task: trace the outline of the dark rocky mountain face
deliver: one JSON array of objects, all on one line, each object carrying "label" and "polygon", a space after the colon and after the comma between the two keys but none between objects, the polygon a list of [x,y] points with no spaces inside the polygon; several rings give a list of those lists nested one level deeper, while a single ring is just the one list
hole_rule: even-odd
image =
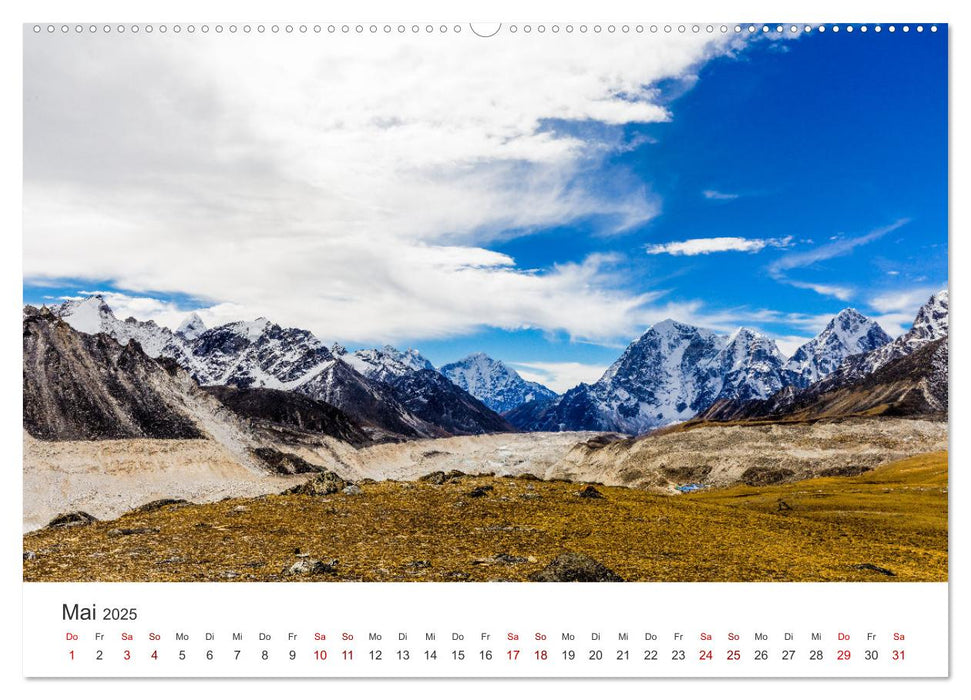
[{"label": "dark rocky mountain face", "polygon": [[602,410],[592,393],[592,385],[580,384],[554,400],[528,402],[505,414],[505,419],[518,428],[531,431],[610,430],[612,423]]},{"label": "dark rocky mountain face", "polygon": [[405,407],[392,387],[382,382],[369,380],[342,361],[335,360],[295,389],[297,392],[339,407],[364,427],[377,441],[413,438],[445,437],[449,432],[442,427],[429,422],[414,414]]},{"label": "dark rocky mountain face", "polygon": [[389,382],[399,401],[411,412],[429,423],[442,427],[453,435],[463,435],[515,431],[514,427],[502,417],[473,396],[460,388],[434,369],[420,369],[394,378]]},{"label": "dark rocky mountain face", "polygon": [[283,388],[287,385],[296,385],[319,367],[335,360],[329,350],[308,331],[292,328],[283,328],[262,319],[252,323],[232,323],[204,331],[189,342],[197,369],[194,373],[201,384],[224,384],[246,388],[273,385],[269,388]]},{"label": "dark rocky mountain face", "polygon": [[94,440],[132,438],[185,439],[209,437],[210,428],[218,426],[217,434],[231,436],[231,441],[249,447],[265,444],[317,444],[321,436],[329,436],[359,447],[372,443],[370,432],[341,410],[329,404],[298,393],[272,389],[217,386],[202,389],[174,359],[168,357],[150,358],[133,338],[125,346],[104,333],[90,334],[79,332],[49,312],[26,308],[24,320],[24,428],[35,438],[47,440]]},{"label": "dark rocky mountain face", "polygon": [[[525,403],[503,414],[504,418],[515,427],[521,430],[535,430],[531,426],[544,425],[544,415],[549,408],[553,405],[554,401],[550,400],[533,400]],[[577,390],[578,387],[566,392],[569,393]]]},{"label": "dark rocky mountain face", "polygon": [[295,392],[339,408],[378,440],[424,437],[440,437],[447,434],[445,430],[410,413],[386,384],[367,378],[337,357],[308,331],[294,328],[285,328],[262,319],[253,322],[228,324],[204,331],[191,343],[195,364],[205,368],[197,373],[200,383],[208,385],[226,385],[244,388],[270,388]]},{"label": "dark rocky mountain face", "polygon": [[23,322],[23,388],[24,428],[35,438],[46,440],[89,440],[135,438],[201,439],[202,434],[182,402],[188,377],[174,366],[161,364],[144,353],[136,341],[123,346],[104,334],[90,335],[79,333],[45,310],[35,314],[25,315]]},{"label": "dark rocky mountain face", "polygon": [[370,379],[390,383],[396,378],[417,370],[435,370],[434,366],[415,349],[401,351],[389,345],[379,348],[363,349],[351,352],[339,344],[335,344],[331,349],[332,354],[346,362],[361,374]]},{"label": "dark rocky mountain face", "polygon": [[223,386],[205,387],[206,392],[215,397],[237,415],[253,421],[254,425],[268,431],[275,437],[283,437],[285,441],[300,437],[306,433],[331,436],[358,447],[370,444],[371,440],[366,431],[344,412],[334,406],[297,393],[265,388],[258,389]]}]

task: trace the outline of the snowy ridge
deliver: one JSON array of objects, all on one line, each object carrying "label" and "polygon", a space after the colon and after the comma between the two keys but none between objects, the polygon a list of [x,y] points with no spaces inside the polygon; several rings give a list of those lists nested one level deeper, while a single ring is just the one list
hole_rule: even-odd
[{"label": "snowy ridge", "polygon": [[[118,320],[100,296],[68,301],[54,312],[80,332],[109,334],[125,345],[134,339],[150,357],[171,356],[200,383],[292,390],[331,403],[363,422],[394,435],[437,437],[442,431],[405,407],[411,403],[426,414],[444,417],[468,433],[501,425],[467,401],[473,397],[523,430],[605,430],[637,434],[696,416],[716,403],[760,400],[824,383],[836,385],[856,380],[948,334],[948,294],[946,289],[932,296],[920,310],[910,331],[893,341],[877,323],[850,307],[837,314],[820,333],[786,360],[772,339],[754,330],[741,327],[725,338],[712,331],[668,319],[655,324],[628,346],[596,383],[580,385],[560,396],[540,384],[528,381],[502,363],[480,352],[441,367],[438,372],[472,397],[456,394],[428,375],[435,367],[416,350],[401,351],[391,346],[349,352],[338,344],[329,349],[308,330],[281,327],[264,318],[231,323],[209,329],[195,313],[189,316],[175,333],[150,321]],[[463,414],[449,413],[464,404]],[[429,406],[443,401],[433,412]]]},{"label": "snowy ridge", "polygon": [[124,321],[117,319],[101,295],[95,295],[79,300],[70,300],[52,308],[52,312],[77,331],[89,334],[103,333],[112,337],[123,345],[127,345],[131,340],[135,340],[149,357],[156,358],[160,356],[171,357],[193,374],[200,371],[204,368],[193,356],[186,338],[176,334],[152,321],[142,322],[130,317]]},{"label": "snowy ridge", "polygon": [[412,372],[423,370],[435,370],[434,366],[415,349],[401,351],[389,345],[379,348],[357,350],[351,353],[338,343],[331,348],[332,353],[351,366],[357,371],[370,379],[386,382],[390,382]]},{"label": "snowy ridge", "polygon": [[780,389],[784,383],[782,370],[785,360],[774,341],[762,334],[747,328],[739,328],[729,337],[725,346],[710,362],[705,369],[711,384],[704,397],[714,394],[716,400],[722,399],[745,400],[766,398]]},{"label": "snowy ridge", "polygon": [[[578,386],[542,409],[525,407],[508,416],[516,426],[526,430],[610,430],[636,434],[692,418],[718,401],[744,402],[765,399],[790,386],[804,386],[835,371],[848,356],[885,345],[890,339],[879,325],[851,308],[839,313],[816,338],[800,348],[788,361],[771,338],[749,328],[739,328],[726,338],[705,329],[667,319],[656,324],[634,341],[595,384]],[[941,327],[940,314],[928,313],[927,329]]]},{"label": "snowy ridge", "polygon": [[784,367],[787,382],[801,388],[820,380],[833,372],[850,356],[868,352],[891,342],[891,337],[876,323],[854,309],[849,308],[842,311],[832,319],[823,331],[812,340],[799,347]]},{"label": "snowy ridge", "polygon": [[492,410],[501,414],[516,408],[523,404],[533,401],[545,402],[556,397],[556,393],[541,384],[524,380],[516,371],[483,353],[475,353],[455,362],[443,366],[438,370],[455,384],[481,401]]},{"label": "snowy ridge", "polygon": [[197,313],[193,312],[182,322],[176,331],[176,335],[180,335],[188,340],[193,340],[203,333],[207,329],[205,324],[201,318]]},{"label": "snowy ridge", "polygon": [[621,356],[589,390],[589,400],[595,413],[601,416],[606,428],[633,433],[639,433],[657,426],[690,418],[722,388],[719,382],[713,382],[706,369],[715,359],[721,357],[727,341],[711,331],[668,319],[654,325],[640,338],[629,346]]},{"label": "snowy ridge", "polygon": [[848,357],[834,374],[834,381],[848,382],[859,379],[876,371],[894,360],[912,353],[925,345],[948,335],[949,315],[949,292],[945,289],[935,294],[920,308],[910,330],[896,339],[869,352]]},{"label": "snowy ridge", "polygon": [[283,328],[264,318],[230,323],[204,330],[191,315],[179,328],[195,330],[199,333],[175,333],[150,321],[118,320],[102,297],[94,296],[83,300],[69,301],[54,310],[57,315],[81,332],[90,333],[103,332],[125,345],[135,339],[149,357],[170,357],[187,370],[200,385],[229,385],[244,388],[268,388],[295,391],[337,406],[369,428],[378,439],[397,436],[416,437],[440,437],[446,432],[408,412],[397,399],[390,387],[366,378],[335,356],[309,331],[293,328]]}]

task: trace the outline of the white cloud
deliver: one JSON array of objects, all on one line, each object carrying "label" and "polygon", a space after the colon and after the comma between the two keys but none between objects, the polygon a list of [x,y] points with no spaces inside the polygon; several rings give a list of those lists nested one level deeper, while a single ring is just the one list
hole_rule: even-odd
[{"label": "white cloud", "polygon": [[874,320],[892,337],[897,337],[910,329],[916,316],[916,308],[913,313],[900,312],[880,314],[869,316]]},{"label": "white cloud", "polygon": [[704,190],[702,194],[706,199],[720,201],[731,201],[739,198],[740,194],[731,193],[727,193],[709,189],[710,190]]},{"label": "white cloud", "polygon": [[136,42],[112,36],[39,36],[25,35],[24,276],[27,283],[69,279],[107,282],[136,296],[177,293],[204,300],[205,309],[236,309],[240,315],[263,315],[331,337],[363,342],[458,334],[475,325],[562,330],[577,338],[616,337],[660,313],[653,295],[632,295],[613,282],[609,261],[594,259],[537,271],[518,269],[515,261],[489,250],[491,241],[581,219],[594,222],[605,233],[625,230],[657,215],[660,202],[639,180],[615,169],[597,178],[611,150],[595,138],[547,128],[548,120],[597,120],[606,129],[634,122],[666,121],[673,117],[650,86],[662,78],[690,82],[700,64],[741,47],[737,37],[658,36],[646,51],[642,41],[590,36],[499,37],[486,41],[466,35],[383,37],[360,51],[361,37],[139,35]]},{"label": "white cloud", "polygon": [[767,247],[785,248],[791,244],[792,236],[787,236],[782,238],[752,239],[740,237],[719,237],[691,239],[660,244],[653,244],[646,247],[647,253],[653,255],[664,254],[690,256],[720,252],[758,252]]},{"label": "white cloud", "polygon": [[592,383],[597,381],[607,369],[607,365],[586,364],[571,362],[523,362],[521,363],[509,363],[526,380],[540,383],[559,393],[563,393],[581,383]]},{"label": "white cloud", "polygon": [[941,285],[937,287],[924,286],[910,289],[888,291],[872,296],[868,301],[869,305],[880,312],[905,311],[913,310],[914,313],[937,292],[945,286]]},{"label": "white cloud", "polygon": [[792,253],[781,257],[768,266],[768,274],[778,282],[798,288],[811,290],[821,295],[834,297],[843,301],[853,298],[856,292],[854,288],[848,285],[829,283],[817,283],[795,280],[789,277],[789,271],[807,267],[823,261],[849,254],[856,248],[876,240],[908,223],[909,219],[898,220],[890,225],[875,229],[866,234],[854,238],[830,237],[832,242],[807,251]]},{"label": "white cloud", "polygon": [[781,352],[788,358],[792,356],[796,351],[800,347],[811,340],[813,336],[799,336],[795,335],[777,336],[771,336],[771,334],[767,334],[774,339]]},{"label": "white cloud", "polygon": [[934,287],[924,286],[913,288],[887,291],[871,296],[868,300],[869,306],[880,313],[875,318],[888,333],[895,336],[905,332],[910,329],[918,311],[930,298],[934,294],[946,287],[945,283]]},{"label": "white cloud", "polygon": [[843,301],[848,301],[853,297],[854,291],[852,287],[839,285],[824,284],[805,282],[794,280],[786,280],[786,283],[797,288],[810,290],[824,296],[831,296]]}]

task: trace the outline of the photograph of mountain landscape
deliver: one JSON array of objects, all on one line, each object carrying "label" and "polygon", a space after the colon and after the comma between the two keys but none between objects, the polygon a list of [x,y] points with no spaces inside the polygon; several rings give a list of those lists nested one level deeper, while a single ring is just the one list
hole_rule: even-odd
[{"label": "photograph of mountain landscape", "polygon": [[948,31],[839,33],[793,24],[762,33],[728,26],[665,34],[634,24],[610,33],[504,30],[488,40],[462,28],[430,34],[393,25],[371,37],[319,32],[24,33],[23,430],[23,575],[25,581],[618,581],[946,581],[948,577]]}]

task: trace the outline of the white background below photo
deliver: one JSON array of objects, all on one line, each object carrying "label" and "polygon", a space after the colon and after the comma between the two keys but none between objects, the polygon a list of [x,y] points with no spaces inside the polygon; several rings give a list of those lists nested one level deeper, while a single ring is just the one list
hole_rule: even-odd
[{"label": "white background below photo", "polygon": [[[142,22],[205,21],[359,21],[440,20],[463,23],[469,19],[516,21],[634,21],[665,22],[758,21],[835,22],[926,21],[951,23],[951,134],[951,229],[960,233],[971,219],[966,199],[957,195],[969,188],[968,165],[971,154],[961,124],[971,123],[968,101],[971,45],[965,40],[969,11],[952,2],[929,0],[920,3],[889,0],[867,6],[827,0],[779,5],[776,1],[688,2],[658,7],[618,0],[548,3],[502,0],[460,6],[440,0],[414,0],[406,5],[391,0],[323,5],[307,1],[267,4],[243,0],[231,6],[174,0],[153,7],[113,1],[68,2],[63,0],[4,8],[0,67],[6,94],[2,104],[3,148],[3,280],[8,287],[7,341],[2,345],[7,402],[2,427],[10,474],[3,490],[5,599],[15,608],[21,599],[22,579],[18,551],[22,549],[21,428],[15,422],[22,378],[14,371],[20,346],[12,334],[23,290],[16,287],[21,276],[22,108],[22,23],[54,21]],[[929,691],[936,696],[954,696],[968,672],[962,661],[971,650],[967,642],[967,606],[958,589],[969,574],[967,559],[962,554],[969,512],[958,502],[967,478],[962,471],[962,423],[969,394],[968,373],[962,366],[961,275],[951,275],[951,286],[958,299],[958,328],[951,331],[956,360],[951,366],[951,423],[954,427],[951,450],[960,466],[952,472],[950,513],[951,575],[951,680],[947,682],[886,679],[834,681],[738,680],[659,681],[617,680],[530,680],[479,682],[448,680],[382,680],[378,681],[332,680],[312,686],[313,680],[272,681],[216,680],[145,682],[124,680],[28,681],[22,678],[21,630],[9,623],[3,655],[3,674],[11,696],[97,698],[131,695],[157,699],[185,692],[190,697],[230,693],[242,697],[311,692],[356,697],[399,696],[492,698],[497,695],[585,697],[606,692],[619,695],[652,694],[699,697],[726,693],[757,697],[816,698],[822,693],[878,695],[882,698],[913,697]],[[969,262],[967,238],[956,234],[950,239],[951,269],[956,271]],[[571,602],[584,609],[597,606],[596,595]],[[447,593],[452,603],[464,596],[463,586],[455,585]],[[821,601],[798,599],[792,605],[806,610]],[[664,600],[646,600],[645,605],[665,605]],[[729,601],[725,613],[740,613]],[[564,605],[563,616],[569,619],[571,605]],[[479,606],[475,600],[465,602],[472,610]],[[486,617],[498,614],[491,610],[481,610]],[[17,619],[11,610],[5,619]]]}]

